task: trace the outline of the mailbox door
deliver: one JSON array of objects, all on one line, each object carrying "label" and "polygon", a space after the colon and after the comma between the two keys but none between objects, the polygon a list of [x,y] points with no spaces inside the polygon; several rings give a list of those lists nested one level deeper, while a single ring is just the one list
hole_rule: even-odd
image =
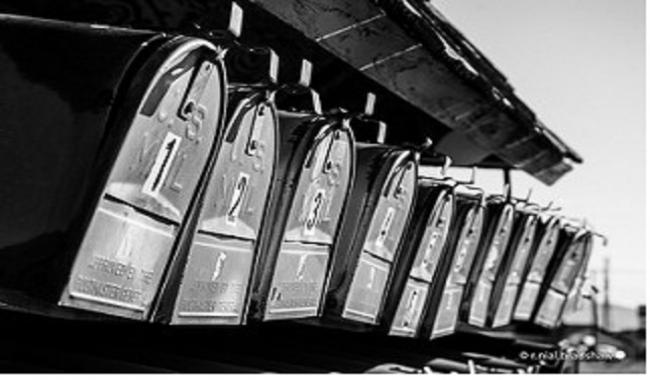
[{"label": "mailbox door", "polygon": [[531,317],[539,294],[546,270],[553,256],[558,242],[560,229],[559,220],[550,218],[544,226],[544,231],[539,242],[536,245],[530,267],[526,273],[524,282],[519,292],[513,318],[518,321],[528,321]]},{"label": "mailbox door", "polygon": [[431,310],[435,315],[431,328],[430,339],[438,338],[453,333],[455,330],[465,289],[479,244],[483,230],[485,209],[479,206],[473,206],[465,215],[460,234],[453,250],[453,255],[449,272],[446,274],[442,289],[442,295],[438,303],[432,303],[438,310]]},{"label": "mailbox door", "polygon": [[497,276],[501,261],[505,253],[512,229],[514,213],[514,207],[510,204],[505,204],[501,210],[494,229],[489,237],[490,239],[485,247],[486,251],[484,260],[481,266],[480,271],[471,299],[468,319],[468,323],[481,327],[485,326],[486,322],[489,305],[489,301],[494,282]]},{"label": "mailbox door", "polygon": [[387,174],[377,177],[384,181],[367,189],[371,192],[379,192],[379,197],[375,194],[371,197],[372,201],[367,204],[365,218],[361,223],[367,223],[368,227],[364,236],[357,236],[356,239],[363,239],[362,251],[359,262],[353,272],[349,291],[343,309],[342,317],[364,323],[377,324],[383,306],[395,262],[397,251],[410,215],[415,196],[417,179],[417,165],[409,151],[403,151],[397,159],[384,160],[383,165],[388,167]]},{"label": "mailbox door", "polygon": [[222,63],[207,58],[214,55],[215,48],[201,39],[175,39],[163,46],[143,67],[156,70],[127,132],[109,175],[104,192],[91,219],[81,245],[66,289],[60,301],[62,305],[137,319],[145,319],[157,290],[178,233],[214,144],[217,129],[221,123],[225,98],[225,78]]},{"label": "mailbox door", "polygon": [[453,195],[449,190],[440,194],[432,212],[421,240],[410,272],[410,276],[427,282],[431,282],[436,271],[446,240],[452,220],[454,207],[454,199]]},{"label": "mailbox door", "polygon": [[504,326],[510,323],[512,314],[514,307],[519,286],[523,276],[523,272],[527,259],[531,252],[533,245],[536,232],[537,222],[537,215],[529,214],[524,217],[524,221],[521,233],[518,234],[516,241],[512,241],[512,258],[509,266],[506,266],[502,272],[505,277],[502,287],[493,298],[496,303],[492,325],[492,327],[497,327]]},{"label": "mailbox door", "polygon": [[454,196],[450,190],[445,189],[440,192],[434,201],[430,216],[426,221],[426,226],[420,239],[409,273],[406,284],[402,292],[390,329],[389,334],[412,337],[416,335],[419,330],[429,289],[443,252],[451,224],[454,207]]},{"label": "mailbox door", "polygon": [[583,291],[583,287],[587,280],[587,271],[593,249],[593,234],[588,232],[585,237],[584,248],[585,252],[580,266],[579,272],[575,281],[574,285],[569,294],[567,304],[572,305],[573,309],[577,309],[582,298]]},{"label": "mailbox door", "polygon": [[586,252],[584,234],[576,237],[572,242],[563,256],[556,271],[553,275],[549,288],[543,299],[535,317],[535,323],[544,327],[552,328],[556,326],[563,310],[567,298],[570,291],[573,287],[579,273],[580,268]]},{"label": "mailbox door", "polygon": [[[299,165],[298,176],[294,183],[288,185],[296,186],[288,205],[287,217],[281,232],[282,236],[270,281],[270,288],[266,298],[266,305],[263,318],[266,320],[311,317],[319,314],[332,246],[340,221],[343,207],[351,185],[354,161],[353,138],[349,128],[338,124],[332,124],[318,134],[304,156],[295,154],[289,165]],[[296,157],[305,157],[304,161],[295,162]]]},{"label": "mailbox door", "polygon": [[187,261],[176,300],[172,323],[177,324],[240,324],[244,322],[248,286],[263,215],[270,190],[276,155],[277,117],[274,105],[261,93],[255,92],[238,101],[224,134],[202,203],[197,229],[190,247]]}]

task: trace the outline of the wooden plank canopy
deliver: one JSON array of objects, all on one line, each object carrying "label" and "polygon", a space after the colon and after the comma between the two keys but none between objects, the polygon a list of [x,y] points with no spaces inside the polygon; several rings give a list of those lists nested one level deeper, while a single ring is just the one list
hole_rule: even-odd
[{"label": "wooden plank canopy", "polygon": [[[524,170],[547,184],[551,184],[571,169],[571,162],[581,162],[581,158],[541,123],[534,114],[516,95],[504,76],[427,1],[401,0],[360,1],[356,0],[308,0],[297,2],[289,0],[253,0],[258,4],[364,74],[423,111],[450,129],[438,142],[437,149],[452,156],[460,164],[476,164],[491,155],[495,155],[507,165]],[[427,128],[424,126],[409,126],[409,128]]]},{"label": "wooden plank canopy", "polygon": [[[241,41],[246,44],[271,46],[280,56],[280,81],[295,80],[303,57],[314,62],[313,87],[320,93],[325,108],[339,107],[362,111],[366,92],[375,92],[378,98],[375,116],[388,124],[387,142],[397,144],[420,144],[428,137],[435,142],[434,150],[451,156],[457,165],[521,169],[547,184],[551,184],[572,169],[572,164],[582,162],[581,157],[545,126],[515,93],[505,77],[452,25],[427,0],[238,0],[245,13]],[[200,35],[208,30],[227,28],[231,0],[169,0],[152,2],[145,0],[72,0],[60,1],[38,0],[4,0],[0,6],[0,11],[41,17],[196,34]],[[423,163],[435,163],[433,151],[423,153]]]}]

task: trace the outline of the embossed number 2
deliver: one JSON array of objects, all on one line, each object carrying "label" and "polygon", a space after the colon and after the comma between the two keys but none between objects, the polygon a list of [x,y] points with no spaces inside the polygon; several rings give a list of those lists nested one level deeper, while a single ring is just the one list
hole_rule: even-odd
[{"label": "embossed number 2", "polygon": [[235,186],[228,210],[227,211],[227,222],[232,225],[236,224],[236,221],[239,215],[242,205],[244,196],[246,192],[249,181],[249,176],[244,173],[240,173],[239,177]]}]

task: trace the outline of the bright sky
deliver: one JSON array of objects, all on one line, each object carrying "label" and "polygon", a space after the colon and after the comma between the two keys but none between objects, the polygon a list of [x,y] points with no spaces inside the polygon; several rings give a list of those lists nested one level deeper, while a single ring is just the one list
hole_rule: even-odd
[{"label": "bright sky", "polygon": [[[605,255],[611,256],[610,297],[613,303],[629,306],[645,303],[645,154],[645,5],[643,0],[433,0],[433,4],[506,75],[518,94],[537,114],[539,118],[583,156],[586,163],[577,166],[552,187],[548,187],[526,175],[515,174],[513,187],[516,195],[525,196],[528,188],[533,187],[533,198],[541,202],[556,200],[567,215],[583,217],[611,239],[608,248],[597,247],[594,268],[599,271]],[[489,189],[499,189],[493,175],[479,175],[477,180]]]}]

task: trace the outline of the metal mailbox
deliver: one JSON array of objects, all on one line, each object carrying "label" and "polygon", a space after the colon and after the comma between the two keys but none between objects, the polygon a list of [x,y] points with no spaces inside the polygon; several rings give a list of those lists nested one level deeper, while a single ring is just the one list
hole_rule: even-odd
[{"label": "metal mailbox", "polygon": [[[598,234],[591,231],[589,231],[589,236],[585,238],[585,254],[583,259],[576,279],[574,285],[567,298],[568,298],[564,308],[571,307],[575,310],[580,309],[580,302],[585,295],[585,286],[589,280],[588,269],[593,251],[594,237]],[[602,235],[598,235],[604,239],[604,244],[607,244],[607,238]]]},{"label": "metal mailbox", "polygon": [[540,224],[538,230],[533,249],[533,253],[529,259],[524,272],[524,281],[519,290],[513,317],[514,321],[529,321],[532,317],[548,267],[555,253],[558,242],[561,226],[559,217],[546,217],[546,220],[540,220]]},{"label": "metal mailbox", "polygon": [[513,235],[499,271],[500,275],[496,280],[490,299],[488,325],[494,328],[508,325],[511,321],[517,295],[523,276],[524,269],[532,250],[539,218],[538,212],[525,203],[518,203],[516,207]]},{"label": "metal mailbox", "polygon": [[355,147],[356,153],[355,179],[344,214],[341,230],[334,247],[331,276],[329,281],[324,312],[324,317],[330,321],[360,323],[371,325],[378,324],[385,302],[387,292],[393,277],[404,232],[411,214],[416,193],[417,171],[417,154],[409,150],[380,144],[357,143]]},{"label": "metal mailbox", "polygon": [[441,255],[445,246],[454,214],[454,205],[455,199],[453,188],[449,185],[433,179],[421,179],[418,183],[418,199],[416,205],[416,213],[412,221],[409,225],[407,234],[405,238],[406,243],[400,255],[395,283],[390,289],[389,306],[385,316],[389,335],[415,337],[419,330],[429,290],[441,260]]},{"label": "metal mailbox", "polygon": [[0,154],[3,161],[17,163],[0,168],[3,198],[13,206],[0,210],[1,219],[14,221],[0,227],[1,286],[51,303],[135,319],[145,319],[172,251],[195,197],[198,183],[216,146],[217,132],[222,122],[226,83],[223,65],[216,55],[217,48],[205,40],[143,31],[4,15],[0,19],[0,64],[3,74],[0,87],[15,89],[1,92],[0,105],[6,117],[3,127],[10,139],[4,141]]},{"label": "metal mailbox", "polygon": [[469,194],[456,189],[455,193],[456,197],[455,211],[447,243],[441,257],[438,269],[438,273],[434,276],[433,283],[429,292],[419,336],[425,339],[433,339],[452,334],[456,328],[463,297],[477,250],[484,230],[485,210],[483,203],[482,194]]},{"label": "metal mailbox", "polygon": [[485,327],[487,322],[490,295],[499,272],[500,265],[505,255],[512,231],[514,218],[514,206],[510,201],[500,196],[495,196],[487,200],[485,220],[485,230],[473,265],[469,283],[464,297],[463,318],[469,324],[480,327]]},{"label": "metal mailbox", "polygon": [[575,230],[570,227],[565,227],[565,236],[561,245],[556,264],[548,273],[549,281],[547,286],[544,290],[544,295],[536,312],[534,319],[534,323],[543,327],[550,328],[556,327],[560,320],[565,305],[570,292],[574,287],[584,262],[588,259],[591,245],[591,236],[586,230],[582,229]]},{"label": "metal mailbox", "polygon": [[197,223],[175,299],[171,320],[171,324],[240,324],[245,322],[249,281],[255,261],[255,255],[276,161],[277,115],[271,92],[241,85],[230,89],[231,107],[228,123],[202,201]]},{"label": "metal mailbox", "polygon": [[[269,212],[263,222],[263,234],[251,297],[251,317],[263,320],[291,319],[318,316],[321,312],[330,262],[343,211],[353,179],[355,156],[353,134],[343,113],[321,114],[317,94],[311,90],[302,88],[295,91],[287,87],[281,92],[283,107],[278,103],[279,129],[279,156],[273,181]],[[295,104],[311,104],[311,110],[291,106]]]},{"label": "metal mailbox", "polygon": [[178,38],[165,43],[144,65],[145,70],[154,72],[154,76],[140,84],[147,87],[144,95],[138,101],[135,114],[128,122],[129,126],[111,169],[102,195],[91,218],[68,282],[60,301],[61,305],[136,319],[146,319],[197,188],[198,183],[207,165],[224,112],[225,92],[225,76],[222,62],[215,59],[216,48],[208,42],[200,39]]}]

